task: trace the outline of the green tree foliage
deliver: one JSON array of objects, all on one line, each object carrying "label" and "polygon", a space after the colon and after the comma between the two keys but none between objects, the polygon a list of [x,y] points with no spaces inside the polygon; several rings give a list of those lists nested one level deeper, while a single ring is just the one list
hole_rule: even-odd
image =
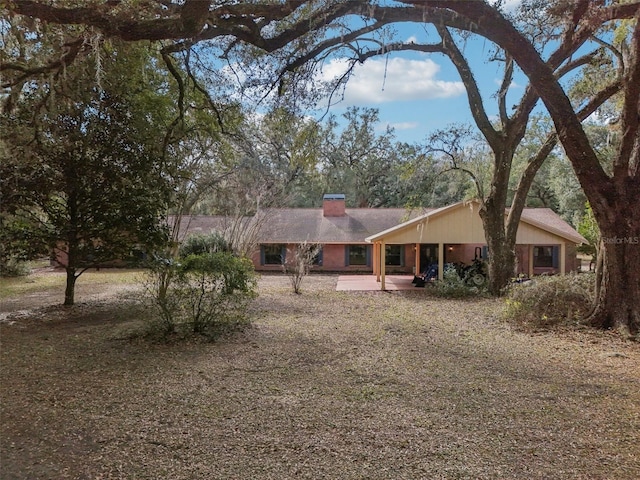
[{"label": "green tree foliage", "polygon": [[[541,146],[545,141],[553,127],[549,119],[542,115],[534,115],[530,120],[525,135],[516,150],[513,161],[512,174],[509,180],[509,192],[508,205],[512,202],[516,192],[520,178],[526,170],[531,158],[534,158]],[[551,164],[555,164],[560,154],[559,148],[554,148],[537,170],[526,196],[526,207],[544,207],[551,208],[557,211],[558,203],[555,193],[552,188],[551,183],[554,168]]]},{"label": "green tree foliage", "polygon": [[405,207],[409,209],[418,209],[422,207],[439,207],[457,202],[464,199],[471,183],[468,177],[456,170],[450,170],[437,156],[430,152],[428,147],[403,143],[396,143],[395,147],[399,161],[392,166],[392,171],[387,177],[390,181],[386,187],[387,195],[389,199],[387,206],[394,207]]},{"label": "green tree foliage", "polygon": [[585,206],[586,198],[579,182],[566,156],[552,156],[543,166],[543,178],[535,181],[552,191],[553,198],[551,207],[570,224],[576,227],[580,219],[585,213]]},{"label": "green tree foliage", "polygon": [[319,169],[325,192],[345,193],[348,204],[357,207],[402,207],[415,208],[445,205],[463,199],[468,180],[455,172],[444,175],[445,166],[423,146],[397,142],[393,132],[389,127],[379,134],[379,113],[377,109],[352,107],[343,116],[344,124],[340,124],[335,116],[330,117],[321,130],[322,151]]},{"label": "green tree foliage", "polygon": [[175,295],[182,299],[183,312],[193,333],[202,334],[214,338],[225,332],[246,322],[246,309],[255,292],[255,278],[250,260],[236,257],[227,253],[219,252],[214,254],[191,255],[185,258],[177,269],[175,281]]},{"label": "green tree foliage", "polygon": [[444,267],[443,279],[436,281],[433,287],[433,292],[435,296],[446,298],[461,298],[481,296],[487,292],[483,288],[475,285],[462,275],[462,277],[454,265],[449,264]]},{"label": "green tree foliage", "polygon": [[199,197],[192,209],[193,213],[226,215],[230,218],[241,218],[272,206],[319,207],[324,192],[346,193],[348,205],[358,206],[419,208],[429,206],[442,206],[462,199],[468,187],[467,178],[454,172],[443,172],[443,165],[427,152],[425,147],[397,142],[391,129],[378,134],[379,119],[377,110],[352,108],[343,117],[344,123],[332,116],[323,124],[285,109],[279,108],[263,116],[246,116],[235,133],[222,138],[229,147],[221,154],[228,156],[219,164],[229,166],[226,174],[220,176],[213,189]]},{"label": "green tree foliage", "polygon": [[284,108],[277,108],[264,115],[247,114],[224,139],[225,149],[219,153],[223,164],[229,167],[216,184],[214,189],[202,196],[194,206],[194,213],[217,214],[240,218],[254,213],[260,208],[287,205],[303,206],[315,195],[321,197],[322,191],[318,184],[316,168],[318,149],[318,125],[315,121],[298,115]]},{"label": "green tree foliage", "polygon": [[[202,79],[192,72],[186,58],[176,65],[176,61],[171,55],[163,54],[162,59],[170,74],[167,79],[166,93],[175,106],[174,116],[169,124],[163,140],[164,145],[165,167],[175,180],[174,194],[171,201],[171,213],[179,216],[197,212],[201,203],[210,197],[214,197],[226,178],[235,173],[239,168],[231,141],[239,135],[240,128],[246,120],[237,102],[215,95],[219,93],[214,88],[208,89],[201,85]],[[181,67],[187,70],[182,72]]]},{"label": "green tree foliage", "polygon": [[225,252],[232,253],[232,247],[220,232],[215,232],[210,234],[191,235],[180,245],[179,254],[180,257],[186,257],[190,255],[200,255],[208,253]]},{"label": "green tree foliage", "polygon": [[387,186],[395,179],[390,177],[393,173],[392,166],[399,162],[393,145],[394,137],[392,132],[389,128],[382,135],[376,135],[375,128],[379,120],[378,111],[374,109],[359,109],[355,107],[348,109],[343,116],[346,124],[338,135],[337,121],[333,116],[326,124],[323,136],[323,147],[322,170],[327,183],[327,191],[345,193],[348,203],[357,207],[375,207],[389,205]]},{"label": "green tree foliage", "polygon": [[248,122],[242,133],[242,137],[235,142],[236,149],[240,158],[241,178],[250,183],[244,190],[260,201],[264,207],[286,204],[304,204],[307,189],[317,190],[313,183],[315,170],[318,160],[319,138],[319,126],[314,120],[301,116],[286,108],[275,108],[262,117]]},{"label": "green tree foliage", "polygon": [[[525,202],[525,207],[542,207],[551,208],[569,223],[575,226],[584,213],[585,196],[572,168],[570,163],[564,155],[561,148],[558,146],[551,149],[544,162],[540,164],[531,183]],[[541,145],[545,144],[549,134],[553,129],[551,122],[546,116],[537,115],[530,120],[527,131],[514,156],[513,170],[510,181],[508,205],[517,193],[518,183],[527,170],[531,159],[536,157]]]},{"label": "green tree foliage", "polygon": [[434,132],[428,139],[424,148],[437,159],[440,171],[451,181],[457,181],[463,197],[469,199],[484,198],[491,185],[493,156],[491,152],[483,138],[468,125],[460,125],[452,124]]},{"label": "green tree foliage", "polygon": [[25,268],[25,262],[32,259],[42,256],[48,256],[50,252],[44,239],[39,235],[34,225],[27,219],[19,215],[13,215],[0,208],[0,277],[9,276],[19,276],[28,273],[28,268]]},{"label": "green tree foliage", "polygon": [[585,212],[577,226],[578,232],[590,243],[581,245],[578,248],[578,252],[592,256],[594,262],[597,261],[597,256],[601,238],[600,232],[592,210],[590,205],[586,203],[585,208]]},{"label": "green tree foliage", "polygon": [[[159,219],[167,204],[170,187],[162,170],[162,134],[167,116],[168,100],[147,87],[153,83],[153,72],[147,71],[147,52],[142,48],[130,45],[116,47],[106,42],[100,50],[100,66],[94,61],[79,63],[68,69],[64,77],[32,86],[16,102],[12,112],[2,117],[2,139],[6,146],[0,166],[2,217],[18,219],[7,226],[15,243],[30,236],[38,239],[38,245],[46,245],[65,266],[67,272],[66,305],[74,304],[75,280],[86,268],[126,257],[135,249],[150,251],[166,239]],[[99,69],[102,87],[95,85],[95,74]]]}]

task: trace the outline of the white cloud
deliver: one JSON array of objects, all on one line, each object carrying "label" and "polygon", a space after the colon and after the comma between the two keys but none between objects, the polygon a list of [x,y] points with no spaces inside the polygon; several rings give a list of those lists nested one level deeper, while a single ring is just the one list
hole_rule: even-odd
[{"label": "white cloud", "polygon": [[505,5],[505,9],[508,11],[514,11],[519,7],[522,2],[522,0],[506,0]]},{"label": "white cloud", "polygon": [[[525,87],[524,86],[519,84],[514,80],[512,80],[509,86],[509,88],[523,89]],[[502,84],[503,79],[498,78],[494,78],[493,82],[496,86],[500,87]]]},{"label": "white cloud", "polygon": [[389,126],[395,130],[409,130],[417,128],[420,125],[416,122],[399,122],[395,123],[389,123]]},{"label": "white cloud", "polygon": [[492,4],[496,5],[501,3],[505,11],[513,13],[519,7],[522,2],[522,0],[493,0]]},{"label": "white cloud", "polygon": [[[371,59],[362,64],[356,66],[353,74],[349,79],[345,90],[344,103],[351,105],[369,105],[397,101],[409,101],[453,97],[461,95],[465,92],[462,82],[438,80],[437,76],[441,67],[430,59],[418,60],[412,60],[400,58],[386,59]],[[322,79],[328,81],[341,75],[347,70],[347,61],[343,59],[335,59],[323,67],[321,74]]]}]

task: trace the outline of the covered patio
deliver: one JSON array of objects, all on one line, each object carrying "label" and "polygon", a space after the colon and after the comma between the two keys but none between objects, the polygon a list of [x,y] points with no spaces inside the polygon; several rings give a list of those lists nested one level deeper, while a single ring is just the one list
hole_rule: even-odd
[{"label": "covered patio", "polygon": [[[335,291],[380,291],[380,285],[376,275],[339,275]],[[412,284],[413,276],[403,275],[386,275],[385,290],[391,291],[424,290]]]},{"label": "covered patio", "polygon": [[[365,239],[373,245],[373,271],[377,286],[381,290],[395,289],[390,286],[392,276],[386,274],[386,247],[390,245],[413,245],[416,252],[415,259],[414,272],[421,273],[428,265],[422,265],[419,253],[424,246],[432,246],[435,253],[430,263],[437,265],[437,279],[443,280],[444,264],[454,262],[471,262],[475,258],[486,260],[488,255],[483,226],[479,214],[480,203],[476,201],[468,201],[437,209],[381,232]],[[520,271],[532,278],[534,274],[549,273],[565,274],[567,270],[567,249],[571,248],[571,254],[575,257],[575,245],[587,241],[549,209],[528,209],[523,212],[516,237],[516,248],[521,254],[517,259]],[[408,279],[409,285],[413,278]]]}]

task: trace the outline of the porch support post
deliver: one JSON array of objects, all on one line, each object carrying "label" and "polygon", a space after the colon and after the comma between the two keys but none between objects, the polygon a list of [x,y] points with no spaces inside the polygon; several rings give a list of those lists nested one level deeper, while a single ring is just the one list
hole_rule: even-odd
[{"label": "porch support post", "polygon": [[381,290],[385,290],[386,289],[385,285],[386,267],[386,254],[385,243],[383,239],[380,245],[380,251],[381,255],[380,256],[381,278]]},{"label": "porch support post", "polygon": [[376,281],[380,283],[380,278],[379,257],[379,243],[374,241],[373,246],[373,274],[376,275]]},{"label": "porch support post", "polygon": [[420,261],[420,244],[416,242],[415,247],[415,270],[414,275],[419,275],[421,271],[420,266],[421,268]]},{"label": "porch support post", "polygon": [[444,276],[443,277],[444,269],[444,244],[439,242],[438,247],[438,278],[439,280],[443,280]]},{"label": "porch support post", "polygon": [[560,274],[564,275],[566,272],[566,244],[567,243],[563,242],[560,245]]},{"label": "porch support post", "polygon": [[532,278],[534,274],[534,245],[530,244],[528,246],[528,274],[529,278]]}]

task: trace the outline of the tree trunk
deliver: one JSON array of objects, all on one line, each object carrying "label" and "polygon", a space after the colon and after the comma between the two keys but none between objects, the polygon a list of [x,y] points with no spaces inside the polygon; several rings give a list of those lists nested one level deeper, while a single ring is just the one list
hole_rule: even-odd
[{"label": "tree trunk", "polygon": [[602,278],[592,313],[589,318],[592,324],[607,328],[616,328],[638,338],[640,325],[640,204],[637,199],[640,188],[640,147],[638,107],[640,95],[640,25],[637,5],[630,6],[629,17],[635,16],[634,29],[624,64],[623,99],[620,122],[620,144],[611,173],[607,173],[583,128],[579,117],[552,69],[542,59],[532,44],[504,17],[485,2],[450,2],[453,9],[476,23],[477,32],[495,43],[512,55],[549,111],[566,154],[590,203],[603,239],[602,258]]},{"label": "tree trunk", "polygon": [[515,269],[515,231],[512,236],[505,226],[505,215],[506,211],[509,180],[513,161],[514,151],[509,142],[504,141],[501,149],[493,148],[494,168],[490,190],[479,211],[482,222],[488,249],[488,289],[491,294],[497,296],[501,295],[513,276]]},{"label": "tree trunk", "polygon": [[75,285],[77,278],[75,269],[67,267],[66,270],[66,283],[64,305],[68,306],[74,305]]},{"label": "tree trunk", "polygon": [[623,210],[616,210],[612,207],[608,214],[613,221],[610,228],[602,229],[602,241],[598,259],[596,296],[593,308],[587,320],[592,325],[602,328],[610,328],[618,330],[625,336],[638,338],[640,331],[640,205]]},{"label": "tree trunk", "polygon": [[502,294],[504,288],[509,282],[514,275],[515,267],[515,240],[509,241],[505,232],[505,227],[504,208],[491,208],[490,204],[486,204],[481,208],[480,213],[487,242],[488,252],[488,288],[490,293],[497,296]]}]

